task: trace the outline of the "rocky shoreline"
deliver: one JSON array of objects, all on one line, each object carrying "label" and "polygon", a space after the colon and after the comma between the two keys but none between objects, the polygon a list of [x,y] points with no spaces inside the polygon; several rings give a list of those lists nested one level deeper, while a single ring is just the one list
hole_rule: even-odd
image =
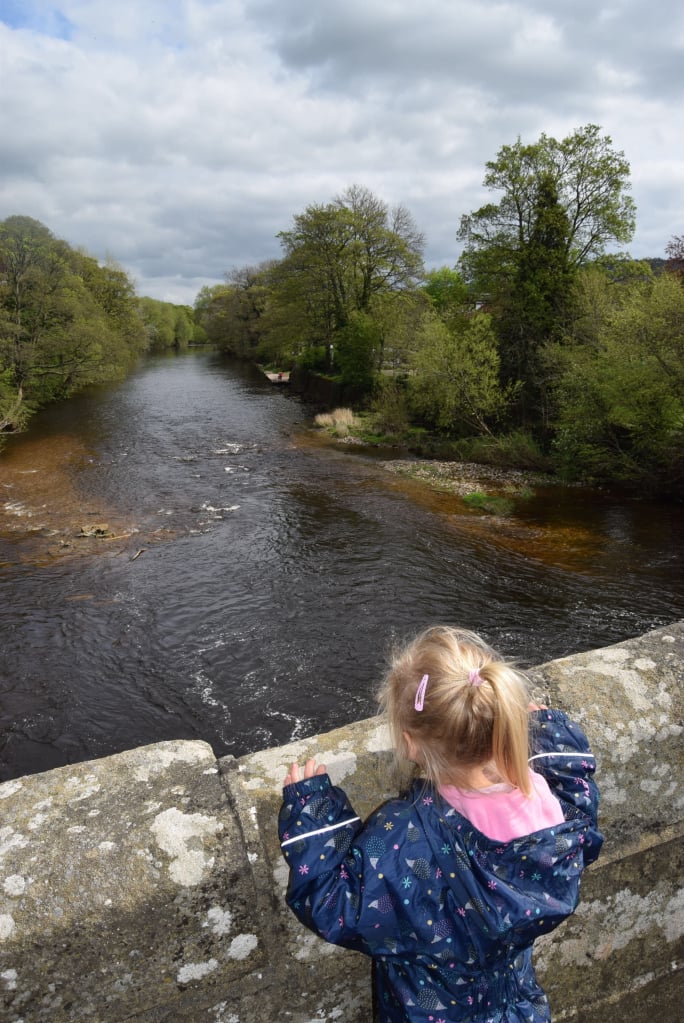
[{"label": "rocky shoreline", "polygon": [[385,470],[393,474],[421,481],[436,489],[462,496],[466,496],[476,491],[487,490],[499,493],[510,493],[538,486],[558,486],[560,481],[549,475],[532,471],[504,468],[477,463],[446,461],[399,459],[383,461],[381,464]]}]

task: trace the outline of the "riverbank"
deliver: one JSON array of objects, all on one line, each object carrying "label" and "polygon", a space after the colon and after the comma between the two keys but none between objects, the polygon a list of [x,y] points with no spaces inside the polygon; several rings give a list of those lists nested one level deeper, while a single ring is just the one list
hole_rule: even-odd
[{"label": "riverbank", "polygon": [[502,488],[522,488],[535,485],[564,485],[552,469],[548,458],[541,454],[529,438],[518,435],[498,440],[492,437],[489,450],[482,445],[472,449],[468,441],[450,442],[421,430],[389,433],[380,431],[375,415],[338,407],[332,411],[315,415],[314,426],[337,444],[395,451],[400,455],[383,463],[390,471],[429,483],[433,487],[465,496],[472,491],[472,485],[484,485]]},{"label": "riverbank", "polygon": [[417,476],[437,488],[467,495],[469,489],[458,484],[459,475],[469,479],[474,474],[495,484],[503,479],[505,485],[518,486],[527,477],[538,485],[585,487],[593,491],[611,492],[616,498],[631,500],[644,499],[679,504],[684,500],[681,471],[675,470],[665,476],[654,462],[651,472],[623,476],[592,471],[591,460],[574,465],[562,464],[548,451],[543,450],[532,435],[520,430],[499,436],[484,435],[453,439],[407,423],[404,419],[386,421],[378,412],[355,410],[351,407],[331,407],[330,411],[316,415],[314,423],[338,443],[378,449],[393,449],[431,467]]},{"label": "riverbank", "polygon": [[[461,497],[472,508],[495,514],[506,514],[513,510],[509,499],[529,497],[537,487],[581,486],[581,484],[566,484],[551,473],[528,468],[509,467],[459,459],[422,457],[417,453],[407,457],[393,457],[380,460],[379,465],[383,470],[401,478],[424,484],[432,490]],[[390,448],[385,439],[374,441],[364,431],[366,424],[357,414],[348,409],[338,409],[332,412],[316,415],[314,422],[315,432],[333,446],[364,448],[380,451]],[[402,447],[395,449],[403,454],[407,449]]]},{"label": "riverbank", "polygon": [[397,475],[424,482],[435,489],[466,497],[485,489],[501,494],[523,492],[536,486],[559,486],[559,481],[551,475],[516,469],[508,469],[476,463],[455,461],[435,461],[423,459],[399,459],[382,461],[382,467],[387,471]]}]

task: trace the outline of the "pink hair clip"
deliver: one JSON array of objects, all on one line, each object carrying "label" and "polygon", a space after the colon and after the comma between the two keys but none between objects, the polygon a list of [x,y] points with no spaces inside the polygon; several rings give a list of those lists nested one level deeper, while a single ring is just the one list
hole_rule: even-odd
[{"label": "pink hair clip", "polygon": [[429,674],[425,674],[422,678],[416,693],[414,708],[417,712],[423,711],[425,694],[429,678]]},{"label": "pink hair clip", "polygon": [[471,669],[468,676],[469,680],[469,684],[472,686],[478,687],[482,685],[484,680],[481,677],[479,673],[479,669]]}]

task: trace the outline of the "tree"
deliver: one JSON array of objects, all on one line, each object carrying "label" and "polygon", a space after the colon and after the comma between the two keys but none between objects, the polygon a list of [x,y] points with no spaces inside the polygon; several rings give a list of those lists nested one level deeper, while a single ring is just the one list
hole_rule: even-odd
[{"label": "tree", "polygon": [[578,317],[575,333],[553,352],[559,369],[556,386],[558,407],[555,446],[561,466],[569,476],[591,478],[601,481],[619,480],[644,489],[684,493],[684,292],[674,276],[638,277],[617,284],[594,269],[583,272],[580,281],[584,284],[577,308],[586,315]]},{"label": "tree", "polygon": [[684,235],[674,235],[666,245],[666,254],[668,257],[665,267],[666,271],[677,276],[684,282]]},{"label": "tree", "polygon": [[377,343],[375,347],[375,369],[391,371],[394,375],[408,372],[416,345],[416,340],[422,329],[424,316],[430,311],[433,304],[423,288],[415,290],[392,291],[376,297],[374,301],[372,318],[377,330]]},{"label": "tree", "polygon": [[181,350],[187,348],[193,339],[194,335],[194,321],[192,308],[185,305],[175,305],[175,321],[174,330],[175,348]]},{"label": "tree", "polygon": [[368,392],[372,387],[380,349],[380,327],[366,312],[353,312],[345,327],[338,332],[335,354],[335,362],[340,374],[341,383],[361,392]]},{"label": "tree", "polygon": [[422,256],[424,240],[407,209],[401,204],[390,210],[385,203],[362,186],[354,185],[334,200],[334,207],[339,210],[349,230],[349,242],[347,252],[350,258],[348,271],[349,295],[353,310],[366,313],[370,311],[373,297],[388,292],[414,288],[423,273]]},{"label": "tree", "polygon": [[171,349],[181,350],[187,347],[193,337],[195,326],[193,311],[191,307],[163,301],[143,296],[138,302],[138,314],[144,325],[148,351],[159,352]]},{"label": "tree", "polygon": [[[502,147],[495,161],[488,162],[483,185],[504,195],[498,204],[489,204],[462,218],[458,236],[467,244],[462,263],[467,281],[477,280],[483,270],[488,278],[504,274],[517,264],[517,255],[530,240],[536,221],[535,213],[541,184],[554,186],[560,204],[567,218],[567,234],[563,245],[569,266],[580,266],[603,253],[609,243],[626,243],[632,238],[635,220],[635,205],[626,193],[629,188],[629,165],[622,152],[614,152],[610,136],[600,136],[600,127],[589,124],[560,141],[542,134],[537,144],[525,145],[519,139],[515,145]],[[491,254],[493,249],[498,258],[482,261],[480,254]]]},{"label": "tree", "polygon": [[518,396],[519,418],[526,424],[535,422],[546,430],[548,424],[548,405],[544,352],[545,346],[557,338],[568,313],[569,297],[574,274],[567,257],[568,217],[559,202],[555,182],[550,174],[544,173],[539,178],[528,240],[519,251],[510,293],[506,295],[499,324],[500,349],[504,379],[523,383]]},{"label": "tree", "polygon": [[467,286],[459,271],[445,266],[425,272],[422,291],[430,300],[433,307],[441,319],[445,322],[456,322],[471,308],[472,304]]},{"label": "tree", "polygon": [[265,261],[255,266],[248,266],[233,269],[226,277],[228,287],[222,299],[224,318],[223,322],[225,337],[222,347],[241,358],[254,358],[259,352],[266,328],[264,318],[268,308],[271,287],[270,276],[275,261]]},{"label": "tree", "polygon": [[194,305],[194,317],[197,328],[202,331],[208,342],[213,344],[222,345],[225,338],[225,299],[230,287],[226,284],[218,284],[211,287],[205,285],[197,295]]},{"label": "tree", "polygon": [[37,313],[34,300],[47,286],[45,275],[50,259],[50,247],[54,241],[51,232],[39,222],[29,217],[11,216],[0,225],[0,300],[4,311],[2,344],[3,360],[20,402],[31,366],[39,320],[46,317]]},{"label": "tree", "polygon": [[434,313],[425,317],[424,326],[413,361],[414,373],[410,380],[414,406],[423,418],[447,434],[462,435],[477,433],[491,433],[491,425],[504,414],[512,396],[512,388],[502,388],[499,381],[499,360],[496,339],[489,314],[477,313],[455,331],[449,329]]},{"label": "tree", "polygon": [[415,289],[422,273],[422,253],[423,239],[407,210],[401,205],[392,210],[367,189],[355,184],[327,205],[311,205],[301,214],[295,216],[293,228],[279,235],[285,256],[274,270],[274,301],[281,313],[286,310],[291,336],[297,337],[303,347],[321,345],[334,346],[337,333],[346,329],[356,314],[373,317],[378,303],[385,296]]},{"label": "tree", "polygon": [[133,288],[124,271],[112,264],[102,267],[95,260],[58,239],[43,225],[29,217],[13,216],[0,223],[0,420],[7,426],[20,427],[35,407],[66,396],[88,383],[116,378],[144,348],[145,340],[142,324],[137,314]]},{"label": "tree", "polygon": [[503,193],[502,198],[462,218],[458,237],[466,244],[459,263],[472,292],[491,309],[501,341],[502,368],[505,381],[522,380],[519,414],[523,422],[543,423],[546,418],[542,348],[561,333],[570,311],[568,305],[576,269],[601,256],[609,244],[629,241],[634,230],[634,204],[629,195],[629,166],[622,152],[614,152],[609,136],[601,136],[599,126],[589,124],[560,141],[543,134],[536,144],[503,146],[495,161],[487,162],[486,187]]}]

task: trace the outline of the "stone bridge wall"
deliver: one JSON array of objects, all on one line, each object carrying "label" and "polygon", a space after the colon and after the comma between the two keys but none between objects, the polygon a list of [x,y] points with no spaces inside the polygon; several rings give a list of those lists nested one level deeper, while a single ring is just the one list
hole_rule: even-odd
[{"label": "stone bridge wall", "polygon": [[[332,948],[303,929],[285,908],[283,896],[287,875],[278,847],[275,823],[286,765],[315,753],[328,765],[334,781],[344,784],[361,815],[390,793],[386,733],[373,718],[290,746],[218,761],[203,742],[167,742],[0,784],[0,1019],[5,1023],[87,1023],[255,1023],[259,1021],[370,1023],[369,963],[358,954]],[[531,673],[552,703],[570,711],[586,728],[598,758],[606,845],[600,861],[586,872],[579,911],[554,934],[538,941],[537,964],[557,1021],[617,1023],[679,1023],[682,1013],[681,959],[684,906],[682,879],[682,684],[684,677],[684,622],[614,646],[550,662]]]}]

